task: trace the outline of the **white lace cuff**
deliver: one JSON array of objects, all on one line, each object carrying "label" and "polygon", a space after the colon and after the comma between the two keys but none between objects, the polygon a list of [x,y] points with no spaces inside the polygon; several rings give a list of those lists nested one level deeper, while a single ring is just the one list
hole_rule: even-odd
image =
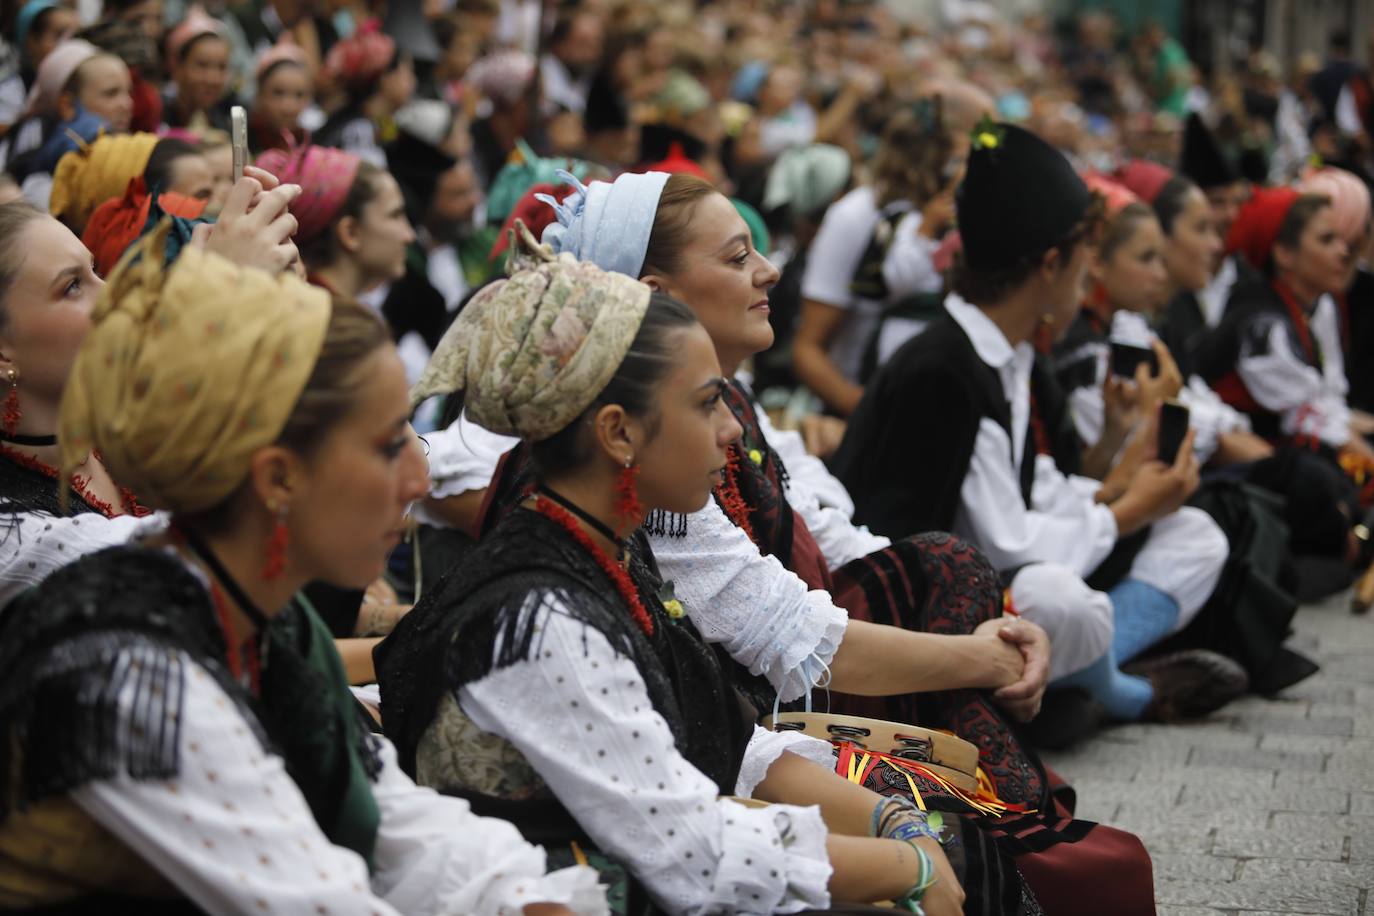
[{"label": "white lace cuff", "polygon": [[834,753],[832,744],[794,731],[775,732],[755,725],[753,736],[746,748],[735,790],[737,796],[750,797],[776,760],[785,752],[790,752],[830,770],[834,768]]}]

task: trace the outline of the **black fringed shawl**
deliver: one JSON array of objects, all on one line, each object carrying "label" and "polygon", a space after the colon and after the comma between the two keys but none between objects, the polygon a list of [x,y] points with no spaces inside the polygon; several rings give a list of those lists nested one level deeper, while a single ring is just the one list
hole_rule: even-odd
[{"label": "black fringed shawl", "polygon": [[[255,698],[226,670],[226,646],[207,589],[179,560],[158,549],[122,545],[91,554],[61,569],[11,604],[0,623],[0,785],[11,787],[0,798],[0,820],[11,810],[123,772],[138,780],[170,779],[179,772],[179,741],[185,686],[184,652],[216,680],[266,747],[280,753],[324,833],[333,841],[370,859],[379,815],[368,785],[380,768],[375,740],[360,721],[327,629],[310,610],[295,602],[275,617],[265,639],[260,698]],[[130,712],[122,714],[118,699],[132,679],[135,685]],[[136,648],[139,664],[124,664]]]},{"label": "black fringed shawl", "polygon": [[[556,597],[565,613],[605,636],[614,648],[634,661],[645,682],[652,704],[666,721],[683,756],[715,782],[723,794],[732,794],[755,712],[738,698],[723,670],[721,661],[686,618],[671,619],[657,597],[660,581],[642,534],[629,541],[630,573],[655,627],[648,637],[636,625],[615,587],[587,552],[556,523],[533,511],[518,507],[505,516],[468,557],[430,590],[374,653],[387,735],[396,745],[402,767],[413,775],[419,741],[434,719],[441,698],[499,669],[529,658],[538,648],[534,624],[538,615],[524,611],[531,596]],[[538,832],[540,840],[568,839],[549,835],[548,825],[530,823],[536,804],[468,796],[478,813],[501,811],[529,836]]]}]

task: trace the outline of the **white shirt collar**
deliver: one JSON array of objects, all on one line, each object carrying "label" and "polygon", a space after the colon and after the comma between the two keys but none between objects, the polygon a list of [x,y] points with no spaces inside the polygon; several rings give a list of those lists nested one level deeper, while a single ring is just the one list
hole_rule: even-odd
[{"label": "white shirt collar", "polygon": [[1011,363],[1015,356],[1015,351],[998,326],[979,308],[971,304],[955,293],[950,293],[945,299],[945,307],[951,316],[965,332],[981,360],[994,369],[1000,369]]}]

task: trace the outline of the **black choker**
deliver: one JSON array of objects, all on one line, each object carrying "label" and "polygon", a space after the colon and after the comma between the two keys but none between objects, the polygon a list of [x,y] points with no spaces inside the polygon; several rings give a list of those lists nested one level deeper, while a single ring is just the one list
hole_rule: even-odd
[{"label": "black choker", "polygon": [[188,546],[211,571],[231,598],[258,629],[260,634],[264,634],[271,622],[268,617],[245,592],[210,549],[196,534],[179,526],[176,530],[181,534]]},{"label": "black choker", "polygon": [[56,435],[33,435],[11,434],[0,431],[0,440],[20,445],[33,446],[52,446],[57,444],[58,440]]},{"label": "black choker", "polygon": [[546,486],[541,486],[538,491],[572,513],[599,533],[616,545],[618,556],[623,557],[624,553],[624,540],[611,528],[571,501]]}]

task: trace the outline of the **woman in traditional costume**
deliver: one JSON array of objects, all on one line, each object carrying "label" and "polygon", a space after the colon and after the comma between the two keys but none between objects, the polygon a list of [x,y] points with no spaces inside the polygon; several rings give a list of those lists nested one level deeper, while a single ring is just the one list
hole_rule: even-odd
[{"label": "woman in traditional costume", "polygon": [[[790,912],[831,907],[831,902],[921,898],[927,857],[940,874],[920,903],[927,913],[957,913],[963,896],[943,850],[915,806],[904,807],[913,847],[871,837],[892,835],[880,813],[902,807],[833,775],[831,746],[799,734],[766,732],[753,723],[760,712],[736,690],[735,670],[710,648],[656,569],[642,534],[633,534],[648,511],[691,512],[702,506],[719,483],[738,425],[720,405],[724,383],[709,337],[685,306],[633,279],[535,249],[539,263],[487,287],[460,313],[412,396],[454,392],[475,422],[497,433],[520,436],[532,461],[533,485],[466,559],[430,590],[378,651],[383,722],[421,782],[470,798],[478,810],[503,811],[530,835],[590,857],[611,880],[618,912]],[[996,894],[978,912],[1036,912],[1013,868],[977,835],[952,819],[950,858],[966,874],[985,875]],[[778,804],[760,810],[720,796],[743,795]]]},{"label": "woman in traditional costume", "polygon": [[[1036,391],[1036,421],[1046,434],[1037,436],[1037,451],[1045,451],[1061,466],[1081,465],[1090,476],[1102,478],[1127,457],[1126,442],[1154,417],[1166,399],[1187,406],[1194,451],[1200,466],[1231,467],[1229,474],[1206,477],[1189,504],[1205,509],[1225,531],[1231,547],[1219,586],[1192,624],[1171,638],[1167,646],[1197,645],[1222,652],[1243,664],[1256,692],[1270,694],[1316,671],[1316,665],[1282,646],[1298,604],[1289,592],[1292,560],[1281,519],[1314,514],[1321,509],[1297,505],[1282,515],[1285,505],[1239,486],[1243,479],[1267,480],[1287,472],[1269,445],[1250,432],[1247,418],[1229,406],[1197,376],[1184,376],[1150,327],[1175,290],[1200,290],[1221,243],[1211,228],[1205,197],[1192,185],[1190,206],[1209,223],[1206,231],[1196,232],[1175,218],[1176,238],[1166,238],[1154,210],[1121,184],[1092,173],[1084,181],[1105,200],[1104,222],[1093,251],[1090,269],[1092,287],[1078,315],[1053,345],[1054,380],[1060,392]],[[1124,379],[1111,369],[1111,347],[1121,344],[1154,351],[1159,368],[1152,372],[1147,361]],[[1065,404],[1069,409],[1051,417],[1047,407]],[[1325,509],[1340,516],[1333,501]]]},{"label": "woman in traditional costume", "polygon": [[[834,463],[858,505],[854,518],[894,537],[931,529],[952,529],[982,547],[998,570],[1008,576],[1029,563],[1039,563],[1108,600],[1108,641],[1096,654],[1074,651],[1072,663],[1055,672],[1061,695],[1102,704],[1117,720],[1170,719],[1205,715],[1245,689],[1245,672],[1225,657],[1198,649],[1143,663],[1136,677],[1121,671],[1120,665],[1187,624],[1213,593],[1229,550],[1225,537],[1205,513],[1180,506],[1198,484],[1190,442],[1172,467],[1138,456],[1102,482],[1066,472],[1036,446],[1034,416],[1051,407],[1035,395],[1040,371],[1031,340],[1045,326],[1063,329],[1077,312],[1091,248],[1085,238],[1098,220],[1095,198],[1060,153],[1036,136],[1015,126],[981,124],[958,197],[964,284],[944,302],[946,313],[898,351],[869,386]],[[1061,596],[1046,624],[1059,655],[1058,629],[1087,610]],[[1074,705],[1061,734],[1082,734],[1079,713],[1089,722],[1088,705]]]},{"label": "woman in traditional costume", "polygon": [[389,172],[343,150],[313,145],[289,150],[269,150],[259,157],[257,165],[285,182],[300,184],[303,193],[291,203],[291,211],[300,224],[295,236],[311,281],[340,296],[357,297],[405,274],[407,248],[416,238],[406,215],[405,200],[399,185]]},{"label": "woman in traditional costume", "polygon": [[57,417],[64,481],[98,450],[113,476],[133,486],[148,505],[171,513],[171,525],[67,565],[9,611],[4,621],[0,719],[5,728],[3,834],[6,905],[63,907],[67,912],[259,912],[263,910],[439,914],[601,914],[607,907],[594,873],[581,867],[546,873],[545,855],[504,822],[474,816],[466,804],[419,789],[397,769],[392,746],[368,732],[349,693],[327,629],[293,594],[311,579],[359,589],[378,576],[399,535],[407,503],[424,491],[424,462],[407,430],[405,378],[383,324],[363,306],[339,301],[285,273],[275,278],[191,247],[164,270],[169,223],[159,228],[110,280],[93,313]]},{"label": "woman in traditional costume", "polygon": [[[64,499],[59,494],[57,414],[78,350],[90,327],[90,314],[104,283],[93,270],[92,254],[62,223],[23,203],[0,205],[0,331],[0,378],[8,383],[0,432],[0,514],[4,531],[0,538],[0,607],[56,569],[87,552],[127,540],[146,511],[132,491],[116,484],[98,454],[91,453],[73,476]],[[244,180],[206,244],[237,262],[274,270],[284,270],[297,254],[289,237],[293,222],[285,210],[295,187],[272,188],[271,176],[261,174]],[[245,211],[265,183],[269,189],[250,214]]]},{"label": "woman in traditional costume", "polygon": [[191,7],[184,19],[168,33],[165,43],[165,56],[171,77],[163,98],[164,119],[169,127],[187,130],[203,137],[209,131],[228,132],[231,128],[230,111],[237,102],[230,90],[230,64],[231,48],[227,28],[197,5]]},{"label": "woman in traditional costume", "polygon": [[[853,525],[848,492],[818,461],[806,453],[798,436],[774,429],[734,374],[745,360],[771,343],[766,301],[778,274],[749,243],[747,229],[723,197],[701,181],[652,174],[593,184],[559,206],[559,223],[544,234],[556,247],[640,278],[687,301],[709,332],[730,382],[724,395],[744,434],[731,449],[730,477],[704,509],[688,516],[650,518],[650,540],[663,574],[675,581],[698,625],[756,677],[751,682],[758,703],[794,702],[818,683],[850,696],[836,698],[842,711],[951,730],[979,746],[982,765],[1000,798],[1016,807],[1051,810],[1051,790],[1059,781],[1027,750],[988,697],[972,688],[998,686],[977,675],[996,655],[975,640],[1004,628],[1002,589],[986,560],[965,542],[940,533],[894,542]],[[1069,879],[1079,859],[1071,844],[1050,850],[1064,839],[1081,840],[1089,824],[1056,834],[1031,818],[1019,828],[1038,835],[1031,844],[1013,844],[1015,854],[1043,855],[1029,866],[1017,859],[1040,897]],[[1148,879],[1148,859],[1135,837],[1102,827],[1088,844],[1116,849],[1122,864],[1121,901],[1125,909],[1138,904]],[[1044,670],[1029,662],[1020,681],[1005,685],[996,698],[1016,719],[1030,719],[1037,712]],[[1021,644],[1031,658],[1040,629],[1001,637]],[[890,784],[871,782],[885,791],[911,792],[903,777]],[[1002,819],[1009,833],[1018,830],[1013,817]]]},{"label": "woman in traditional costume", "polygon": [[300,122],[301,117],[312,104],[314,95],[313,79],[309,57],[303,49],[290,40],[289,34],[259,57],[255,69],[256,91],[252,109],[249,114],[249,143],[251,151],[257,155],[268,149],[287,149],[305,143],[306,137]]},{"label": "woman in traditional costume", "polygon": [[396,138],[395,114],[415,96],[416,76],[411,55],[381,30],[379,21],[372,19],[360,23],[354,34],[335,43],[324,60],[323,71],[348,96],[344,106],[332,114],[316,135],[317,142],[346,150],[379,168],[387,167],[384,145]]}]

